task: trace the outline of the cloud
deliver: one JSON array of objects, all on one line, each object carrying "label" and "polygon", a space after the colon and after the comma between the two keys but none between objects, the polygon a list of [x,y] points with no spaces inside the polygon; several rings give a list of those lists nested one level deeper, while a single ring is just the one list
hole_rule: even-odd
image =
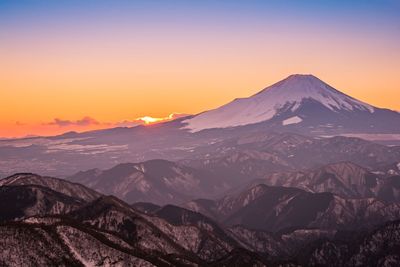
[{"label": "cloud", "polygon": [[176,113],[172,113],[166,117],[159,118],[147,116],[142,117],[134,119],[135,120],[126,120],[111,124],[109,125],[112,125],[116,127],[131,127],[141,125],[148,125],[153,124],[170,121],[180,118],[185,117],[190,115],[188,114]]},{"label": "cloud", "polygon": [[86,116],[81,119],[77,120],[69,120],[57,118],[50,122],[44,123],[42,125],[46,125],[62,127],[86,127],[90,126],[109,127],[132,127],[140,125],[146,125],[163,122],[170,121],[179,118],[183,117],[188,116],[187,114],[173,113],[168,116],[161,118],[157,118],[146,116],[132,120],[127,120],[116,122],[101,122],[91,117]]},{"label": "cloud", "polygon": [[56,125],[60,127],[75,126],[85,126],[96,125],[100,125],[101,123],[90,117],[86,116],[81,119],[75,121],[69,120],[64,120],[59,118],[55,118],[52,122],[46,123],[44,124],[49,125]]},{"label": "cloud", "polygon": [[27,124],[19,121],[17,121],[16,120],[15,125],[19,126],[23,126]]}]

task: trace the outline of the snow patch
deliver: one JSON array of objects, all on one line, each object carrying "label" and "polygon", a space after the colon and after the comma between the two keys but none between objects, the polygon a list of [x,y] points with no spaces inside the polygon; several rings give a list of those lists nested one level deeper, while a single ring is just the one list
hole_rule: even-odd
[{"label": "snow patch", "polygon": [[19,180],[25,176],[22,175],[18,175],[13,178],[9,179],[4,179],[0,181],[0,186],[7,185],[12,185]]},{"label": "snow patch", "polygon": [[282,120],[282,125],[287,126],[285,125],[295,124],[299,123],[303,121],[300,117],[296,116],[289,118],[283,121]]},{"label": "snow patch", "polygon": [[145,164],[141,164],[139,165],[135,165],[134,168],[139,171],[143,173],[147,172],[146,171],[144,165]]},{"label": "snow patch", "polygon": [[80,253],[80,252],[75,249],[75,248],[71,243],[69,239],[66,235],[65,233],[59,232],[60,236],[66,245],[67,245],[71,252],[77,260],[78,260],[86,267],[94,267],[95,265],[91,262],[87,261]]}]

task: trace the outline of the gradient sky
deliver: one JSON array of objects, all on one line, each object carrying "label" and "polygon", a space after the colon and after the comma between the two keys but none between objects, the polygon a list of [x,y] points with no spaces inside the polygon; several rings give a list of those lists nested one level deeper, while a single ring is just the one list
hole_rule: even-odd
[{"label": "gradient sky", "polygon": [[335,0],[295,1],[119,1],[60,1],[0,1],[0,136],[8,137],[32,134],[48,135],[73,130],[79,131],[120,125],[143,116],[166,117],[173,112],[194,114],[223,104],[235,98],[248,96],[293,73],[312,73],[341,91],[376,106],[400,110],[400,0],[350,1]]}]

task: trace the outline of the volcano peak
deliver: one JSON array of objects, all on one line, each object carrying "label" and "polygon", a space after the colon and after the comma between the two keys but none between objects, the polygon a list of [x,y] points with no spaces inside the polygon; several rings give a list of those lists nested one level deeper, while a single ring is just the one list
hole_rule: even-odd
[{"label": "volcano peak", "polygon": [[322,109],[329,110],[334,113],[338,114],[342,112],[364,112],[373,113],[375,108],[372,106],[349,96],[335,89],[312,74],[294,74],[270,86],[265,88],[256,94],[246,98],[237,99],[216,109],[204,112],[184,122],[189,124],[185,127],[195,131],[213,128],[222,128],[240,126],[266,121],[271,119],[283,112],[291,112],[293,116],[299,116],[298,122],[302,117],[296,111],[303,108],[311,102],[318,106]]}]

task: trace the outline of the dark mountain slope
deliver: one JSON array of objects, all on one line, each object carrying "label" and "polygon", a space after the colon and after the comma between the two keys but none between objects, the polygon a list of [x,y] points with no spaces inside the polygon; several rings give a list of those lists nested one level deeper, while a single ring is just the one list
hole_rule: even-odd
[{"label": "dark mountain slope", "polygon": [[42,186],[32,185],[21,185],[17,186],[0,186],[0,222],[24,218],[37,215],[54,214],[64,214],[69,212],[82,206],[85,203],[80,199],[71,197]]},{"label": "dark mountain slope", "polygon": [[36,174],[26,173],[19,173],[0,180],[0,186],[9,185],[37,185],[49,188],[53,190],[64,194],[71,197],[81,199],[85,201],[91,201],[101,196],[101,194],[80,184],[76,183],[72,183],[66,180],[50,177],[41,176]]}]

